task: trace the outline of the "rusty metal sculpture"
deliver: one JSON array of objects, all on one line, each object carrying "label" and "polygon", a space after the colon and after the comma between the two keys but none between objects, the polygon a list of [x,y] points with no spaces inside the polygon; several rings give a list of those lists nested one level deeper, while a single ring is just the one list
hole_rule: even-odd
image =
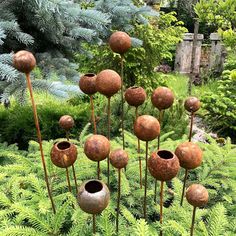
[{"label": "rusty metal sculpture", "polygon": [[146,142],[146,150],[145,165],[146,163],[145,172],[145,178],[144,201],[143,205],[144,213],[144,218],[147,219],[146,206],[147,186],[147,173],[148,163],[147,165],[148,159],[148,141],[151,141],[158,137],[159,134],[160,136],[160,125],[158,121],[155,117],[148,115],[142,115],[137,118],[134,124],[134,132],[135,134],[138,138],[139,139]]},{"label": "rusty metal sculpture", "polygon": [[90,180],[85,182],[84,182],[79,189],[78,194],[78,203],[81,209],[85,212],[93,215],[93,234],[97,233],[96,232],[96,214],[99,214],[108,206],[110,198],[110,193],[108,187],[102,182],[98,180]]},{"label": "rusty metal sculpture", "polygon": [[118,190],[117,203],[116,226],[116,233],[118,233],[119,229],[119,218],[120,206],[121,188],[121,169],[126,167],[126,166],[128,163],[128,153],[122,149],[116,149],[110,153],[110,161],[113,167],[117,168],[118,170]]},{"label": "rusty metal sculpture", "polygon": [[206,188],[200,184],[193,184],[187,189],[186,194],[186,198],[189,204],[190,204],[193,206],[193,210],[192,221],[190,232],[190,236],[193,236],[195,219],[196,209],[197,207],[201,207],[205,206],[208,202],[209,198],[209,196],[208,192]]},{"label": "rusty metal sculpture", "polygon": [[[106,96],[108,99],[107,117],[108,121],[108,128],[107,137],[109,141],[110,139],[110,126],[111,128],[110,119],[110,112],[111,114],[110,107],[110,101],[111,97],[119,91],[122,85],[121,78],[118,73],[112,70],[107,69],[102,71],[97,75],[96,84],[96,88],[98,92]],[[107,179],[108,177],[107,182],[108,187],[109,187],[110,181],[110,169],[109,158],[107,158],[107,170],[108,174]]]},{"label": "rusty metal sculpture", "polygon": [[[138,107],[142,105],[145,101],[147,96],[145,91],[142,87],[138,87],[135,86],[128,88],[125,93],[125,99],[128,104],[135,107],[135,117],[137,120],[138,116]],[[138,138],[138,144],[137,149],[139,161],[139,167],[140,185],[141,190],[142,188],[142,163],[140,153],[140,141]]]},{"label": "rusty metal sculpture", "polygon": [[13,58],[13,63],[15,68],[26,75],[27,86],[30,94],[30,98],[31,100],[34,117],[35,124],[37,132],[37,136],[41,155],[41,159],[43,167],[45,180],[49,198],[51,202],[52,208],[54,215],[56,212],[56,210],[54,202],[52,196],[49,183],[47,170],[45,161],[42,143],[42,140],[37,111],[36,105],[34,100],[33,91],[30,78],[30,73],[34,68],[36,64],[36,60],[32,53],[27,51],[22,50],[16,53]]}]

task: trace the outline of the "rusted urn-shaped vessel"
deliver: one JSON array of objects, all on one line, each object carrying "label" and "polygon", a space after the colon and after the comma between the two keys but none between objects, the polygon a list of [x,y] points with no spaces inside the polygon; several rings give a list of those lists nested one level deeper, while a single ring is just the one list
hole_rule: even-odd
[{"label": "rusted urn-shaped vessel", "polygon": [[97,75],[93,73],[88,73],[84,75],[80,78],[79,82],[79,86],[82,91],[83,92],[88,95],[92,95],[96,93],[97,92],[96,85],[96,81]]},{"label": "rusted urn-shaped vessel", "polygon": [[63,129],[67,131],[71,129],[72,127],[73,129],[74,124],[74,120],[71,116],[67,115],[63,115],[60,119],[59,122],[59,126]]},{"label": "rusted urn-shaped vessel", "polygon": [[63,141],[55,143],[51,150],[51,160],[53,163],[55,165],[62,168],[66,168],[72,165],[73,165],[77,158],[77,150],[76,146],[68,141]]},{"label": "rusted urn-shaped vessel", "polygon": [[172,106],[172,105],[174,101],[174,95],[172,91],[169,88],[165,87],[160,87],[156,89],[153,92],[151,99],[153,105],[160,110],[167,109]]},{"label": "rusted urn-shaped vessel", "polygon": [[160,133],[160,125],[158,121],[155,117],[148,115],[142,115],[137,118],[134,125],[134,132],[135,134],[140,140],[145,141],[151,141],[155,139]]},{"label": "rusted urn-shaped vessel", "polygon": [[109,45],[113,52],[120,53],[118,54],[123,54],[128,51],[131,46],[131,40],[130,36],[126,33],[121,31],[116,31],[118,32],[114,32],[110,37],[109,41]]},{"label": "rusted urn-shaped vessel", "polygon": [[110,157],[110,162],[112,165],[113,166],[118,169],[125,168],[128,163],[129,157],[128,158],[128,154],[125,150],[121,149],[117,149],[113,151],[110,154],[109,159]]},{"label": "rusted urn-shaped vessel", "polygon": [[193,184],[187,189],[186,194],[186,198],[189,204],[190,204],[195,207],[201,207],[205,206],[208,202],[209,199],[209,195],[207,190],[203,185],[199,184]]},{"label": "rusted urn-shaped vessel", "polygon": [[93,180],[95,179],[84,182],[79,189],[78,194],[78,203],[81,209],[85,212],[91,214],[98,214],[100,213],[108,206],[110,198],[110,193],[108,188],[102,181],[96,180]]},{"label": "rusted urn-shaped vessel", "polygon": [[194,169],[201,165],[202,161],[203,153],[199,146],[197,144],[190,142],[185,142],[181,144],[176,148],[175,153],[179,160],[180,164],[180,166],[186,169],[191,170],[189,169]]},{"label": "rusted urn-shaped vessel", "polygon": [[186,99],[184,105],[185,109],[188,111],[193,113],[199,110],[201,106],[200,100],[198,98],[194,97],[190,97]]},{"label": "rusted urn-shaped vessel", "polygon": [[142,87],[138,87],[134,86],[129,88],[128,88],[125,93],[125,99],[130,106],[138,107],[138,106],[142,105],[145,101],[147,96],[145,91]]},{"label": "rusted urn-shaped vessel", "polygon": [[169,151],[165,150],[159,150],[159,151],[152,153],[151,157],[148,160],[148,167],[149,171],[154,178],[161,181],[168,181],[172,179],[177,175],[180,168],[179,161],[176,155],[173,153]]},{"label": "rusted urn-shaped vessel", "polygon": [[34,68],[36,65],[36,60],[34,56],[31,52],[23,50],[21,50],[14,54],[13,59],[13,63],[15,68],[21,72],[25,73],[26,74],[30,73]]}]

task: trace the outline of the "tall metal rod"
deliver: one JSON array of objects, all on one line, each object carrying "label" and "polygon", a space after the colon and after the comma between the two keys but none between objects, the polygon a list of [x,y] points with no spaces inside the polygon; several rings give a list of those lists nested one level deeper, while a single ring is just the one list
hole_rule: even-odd
[{"label": "tall metal rod", "polygon": [[195,219],[196,211],[196,207],[193,208],[192,222],[190,232],[190,236],[193,236],[194,228]]},{"label": "tall metal rod", "polygon": [[[165,182],[161,181],[161,185],[160,198],[160,223],[162,226],[163,220],[163,191],[164,183]],[[160,236],[164,235],[163,234],[163,232],[161,229],[160,234]]]},{"label": "tall metal rod", "polygon": [[116,233],[118,233],[119,229],[119,220],[120,204],[121,188],[121,169],[118,169],[118,190],[117,203],[117,207],[116,222]]},{"label": "tall metal rod", "polygon": [[148,141],[146,141],[146,155],[145,159],[146,163],[144,164],[146,164],[145,171],[145,184],[144,197],[144,201],[143,205],[144,211],[144,219],[147,220],[146,204],[147,190],[147,171],[148,165],[147,167],[148,157]]},{"label": "tall metal rod", "polygon": [[121,100],[122,108],[121,117],[122,133],[123,151],[124,149],[125,151],[125,144],[124,129],[124,97],[123,93],[124,95],[124,90],[123,86],[124,82],[124,57],[125,56],[121,55]]},{"label": "tall metal rod", "polygon": [[90,99],[91,109],[91,117],[93,124],[94,130],[94,134],[97,134],[96,122],[95,118],[94,105],[93,101],[93,97],[94,96],[90,95]]},{"label": "tall metal rod", "polygon": [[96,234],[96,216],[97,215],[93,214],[93,234]]},{"label": "tall metal rod", "polygon": [[183,205],[183,201],[185,192],[186,183],[188,175],[188,169],[185,169],[185,174],[183,186],[182,192],[180,205],[182,206]]},{"label": "tall metal rod", "polygon": [[190,125],[189,138],[189,142],[191,142],[192,136],[193,124],[194,118],[194,114],[195,116],[194,112],[191,112]]},{"label": "tall metal rod", "polygon": [[69,193],[70,192],[72,192],[71,187],[70,181],[68,168],[66,168],[66,175],[68,186]]},{"label": "tall metal rod", "polygon": [[[108,123],[108,132],[107,137],[109,141],[110,139],[110,122],[111,124],[110,117],[110,112],[111,114],[110,107],[110,97],[108,97],[108,107],[107,111]],[[110,164],[109,157],[107,157],[107,170],[108,174],[107,179],[107,184],[109,188],[110,182]]]},{"label": "tall metal rod", "polygon": [[36,105],[34,99],[32,87],[30,78],[30,74],[28,72],[26,75],[27,84],[30,94],[31,101],[33,110],[35,124],[37,132],[37,134],[39,145],[41,156],[42,163],[43,167],[45,180],[47,188],[48,194],[49,197],[51,202],[53,212],[55,215],[56,211],[55,206],[52,196],[49,184],[47,170],[44,156],[42,144],[42,139],[40,129],[37,112]]},{"label": "tall metal rod", "polygon": [[97,164],[97,177],[99,181],[100,178],[100,161],[98,161]]}]

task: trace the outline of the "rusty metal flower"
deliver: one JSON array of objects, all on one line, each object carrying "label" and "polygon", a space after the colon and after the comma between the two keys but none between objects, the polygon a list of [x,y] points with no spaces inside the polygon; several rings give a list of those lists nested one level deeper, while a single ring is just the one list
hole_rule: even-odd
[{"label": "rusty metal flower", "polygon": [[128,154],[125,150],[121,149],[117,149],[111,152],[109,157],[110,159],[110,161],[112,165],[113,166],[118,169],[125,168],[128,163]]},{"label": "rusty metal flower", "polygon": [[134,86],[135,87],[131,87],[126,90],[125,95],[125,99],[130,106],[138,107],[138,106],[142,105],[145,101],[147,96],[145,91],[142,87],[138,87]]},{"label": "rusty metal flower", "polygon": [[79,86],[82,91],[83,92],[88,95],[91,95],[96,93],[97,92],[96,85],[96,81],[97,75],[92,73],[89,73],[84,75],[80,78],[79,82]]},{"label": "rusty metal flower", "polygon": [[59,123],[60,127],[65,130],[67,131],[71,129],[74,125],[74,121],[72,117],[68,115],[64,115],[60,118]]},{"label": "rusty metal flower", "polygon": [[185,109],[190,112],[195,112],[199,110],[201,106],[200,100],[198,98],[194,97],[190,97],[186,99],[184,105]]},{"label": "rusty metal flower", "polygon": [[124,32],[118,31],[114,33],[110,36],[109,43],[110,47],[114,53],[115,52],[121,54],[123,54],[128,51],[128,50],[131,46],[131,40],[130,36],[126,33]]}]

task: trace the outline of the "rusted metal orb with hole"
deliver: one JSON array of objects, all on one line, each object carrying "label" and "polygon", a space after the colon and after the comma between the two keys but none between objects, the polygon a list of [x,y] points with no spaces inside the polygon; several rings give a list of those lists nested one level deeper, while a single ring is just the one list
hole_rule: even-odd
[{"label": "rusted metal orb with hole", "polygon": [[125,168],[128,163],[128,154],[125,150],[121,149],[117,149],[113,151],[110,154],[109,159],[110,157],[110,162],[112,165],[113,166],[118,169]]},{"label": "rusted metal orb with hole", "polygon": [[100,213],[108,206],[110,198],[110,193],[108,188],[102,181],[96,180],[91,180],[84,182],[79,189],[78,194],[78,203],[81,209],[85,212],[91,214],[98,214]]},{"label": "rusted metal orb with hole", "polygon": [[14,54],[13,59],[13,63],[15,68],[21,72],[28,74],[29,73],[33,70],[36,65],[36,60],[34,56],[31,52],[23,50],[21,50]]},{"label": "rusted metal orb with hole", "polygon": [[53,163],[55,165],[62,168],[66,168],[72,165],[73,165],[77,158],[77,149],[75,145],[67,141],[63,141],[55,143],[51,150],[51,160]]},{"label": "rusted metal orb with hole", "polygon": [[113,70],[107,69],[102,71],[97,75],[96,84],[96,88],[98,92],[106,96],[107,97],[111,97],[121,89],[121,78],[119,74]]},{"label": "rusted metal orb with hole", "polygon": [[74,121],[72,117],[68,115],[64,115],[60,118],[59,123],[60,127],[65,130],[67,131],[71,129],[71,127],[72,129],[74,125]]},{"label": "rusted metal orb with hole", "polygon": [[134,132],[135,134],[140,140],[145,141],[151,141],[158,137],[160,134],[160,125],[158,121],[155,117],[148,115],[142,115],[137,118],[134,124]]},{"label": "rusted metal orb with hole", "polygon": [[93,161],[101,161],[105,159],[109,156],[110,150],[110,143],[108,139],[105,136],[101,135],[91,135],[86,141],[84,147],[84,152],[89,159]]},{"label": "rusted metal orb with hole", "polygon": [[148,160],[148,167],[149,171],[154,178],[161,181],[168,181],[172,179],[177,175],[180,168],[179,161],[176,155],[173,153],[167,150],[159,150],[159,151],[152,153],[151,157]]},{"label": "rusted metal orb with hole", "polygon": [[198,98],[194,97],[190,97],[186,99],[184,105],[185,109],[190,112],[195,112],[199,110],[201,106],[200,100]]},{"label": "rusted metal orb with hole", "polygon": [[167,109],[172,106],[172,105],[174,101],[174,95],[172,91],[169,88],[165,87],[160,87],[156,89],[153,92],[151,99],[153,105],[160,110]]},{"label": "rusted metal orb with hole", "polygon": [[138,106],[142,105],[145,101],[147,96],[145,91],[142,87],[138,87],[134,86],[135,87],[131,87],[126,90],[125,95],[125,99],[130,106],[138,107]]},{"label": "rusted metal orb with hole", "polygon": [[81,90],[81,91],[88,95],[92,95],[96,93],[97,92],[96,85],[96,81],[97,75],[92,73],[89,73],[84,75],[80,78],[79,82],[79,86]]},{"label": "rusted metal orb with hole", "polygon": [[202,207],[208,203],[209,195],[207,190],[203,185],[199,184],[193,184],[187,189],[186,194],[186,196],[188,203],[195,207]]},{"label": "rusted metal orb with hole", "polygon": [[110,47],[114,53],[115,52],[121,54],[123,54],[128,51],[131,46],[131,40],[130,36],[126,33],[124,32],[118,31],[114,33],[110,36],[109,43]]},{"label": "rusted metal orb with hole", "polygon": [[175,153],[179,160],[180,164],[180,166],[186,169],[194,169],[201,165],[202,161],[203,153],[199,146],[197,144],[190,142],[185,142],[181,144],[176,148]]}]

